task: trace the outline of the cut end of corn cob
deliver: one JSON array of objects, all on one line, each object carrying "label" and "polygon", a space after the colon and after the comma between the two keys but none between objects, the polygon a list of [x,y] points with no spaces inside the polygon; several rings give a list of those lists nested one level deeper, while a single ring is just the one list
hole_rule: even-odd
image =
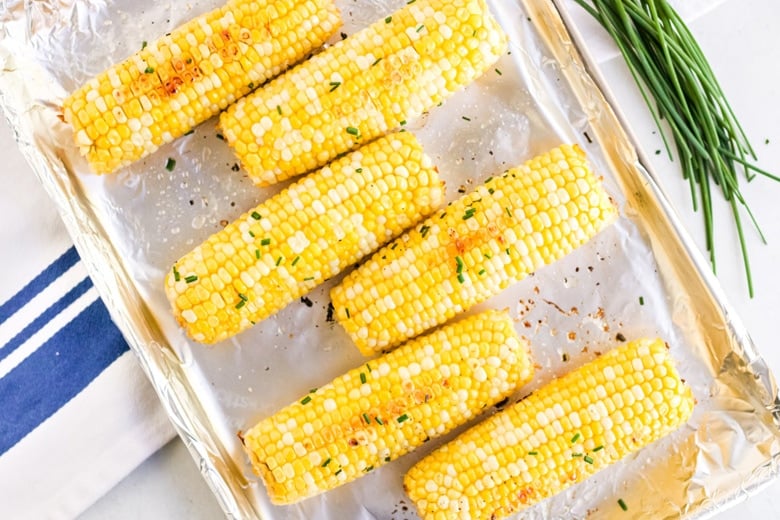
[{"label": "cut end of corn cob", "polygon": [[178,261],[166,277],[165,289],[178,321],[192,338],[202,343],[213,343],[234,335],[276,312],[376,249],[436,209],[444,201],[443,185],[435,168],[412,133],[402,132],[380,138],[313,173],[243,215]]},{"label": "cut end of corn cob", "polygon": [[419,462],[405,476],[404,487],[417,506],[423,519],[456,518],[503,518],[560,492],[677,429],[689,419],[694,406],[694,397],[677,373],[667,347],[660,339],[641,339],[616,349],[543,387],[526,398],[466,432]]},{"label": "cut end of corn cob", "polygon": [[256,425],[242,437],[255,471],[264,479],[272,503],[289,504],[331,489],[360,477],[401,456],[433,438],[444,434],[506,397],[532,378],[533,370],[527,343],[516,335],[512,321],[505,312],[488,311],[443,327],[427,336],[415,339],[391,353],[368,362],[304,396],[299,400]]},{"label": "cut end of corn cob", "polygon": [[162,145],[181,136],[269,79],[303,58],[326,41],[341,25],[340,15],[332,0],[231,0],[225,6],[195,18],[156,41],[150,43],[123,62],[108,69],[74,92],[63,104],[64,119],[73,127],[76,144],[96,173],[108,173],[150,154]]},{"label": "cut end of corn cob", "polygon": [[362,353],[369,355],[387,349],[436,325],[500,292],[510,284],[563,257],[590,239],[615,218],[616,208],[589,167],[584,154],[578,146],[563,145],[497,177],[491,179],[471,193],[454,202],[378,252],[330,291],[336,318],[342,324]]},{"label": "cut end of corn cob", "polygon": [[251,178],[260,185],[272,184],[321,166],[341,154],[377,137],[432,108],[485,72],[506,50],[508,40],[483,0],[417,0],[395,13],[323,51],[229,108],[219,119],[222,131]]}]

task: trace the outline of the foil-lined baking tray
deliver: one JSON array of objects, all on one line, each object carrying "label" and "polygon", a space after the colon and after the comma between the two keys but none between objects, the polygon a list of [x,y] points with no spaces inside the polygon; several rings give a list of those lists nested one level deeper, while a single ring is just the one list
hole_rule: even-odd
[{"label": "foil-lined baking tray", "polygon": [[[777,475],[780,440],[777,387],[771,374],[635,149],[633,142],[592,78],[554,2],[547,0],[493,0],[488,3],[511,39],[509,53],[475,83],[409,126],[443,173],[450,201],[486,178],[564,141],[582,145],[620,208],[620,220],[587,245],[480,306],[510,309],[519,332],[530,340],[539,369],[533,382],[518,393],[517,397],[628,339],[655,334],[668,341],[684,377],[693,389],[698,403],[691,421],[674,434],[579,485],[526,511],[523,518],[628,518],[616,503],[619,497],[630,507],[630,518],[704,518],[764,486]],[[327,320],[328,290],[337,278],[237,338],[209,347],[190,342],[174,322],[163,292],[163,277],[174,261],[226,223],[279,189],[259,189],[244,175],[211,121],[146,159],[111,176],[95,177],[78,154],[59,108],[65,96],[90,77],[183,22],[218,5],[215,0],[174,3],[122,0],[6,1],[0,5],[0,102],[25,156],[51,196],[112,315],[138,357],[170,417],[228,517],[239,518],[415,518],[414,508],[403,494],[400,477],[411,464],[455,434],[437,440],[355,482],[295,506],[271,506],[262,483],[252,473],[235,434],[364,360],[338,325]],[[351,33],[402,6],[405,0],[337,0],[345,21],[343,33]],[[168,157],[177,161],[173,172],[165,169]]]}]

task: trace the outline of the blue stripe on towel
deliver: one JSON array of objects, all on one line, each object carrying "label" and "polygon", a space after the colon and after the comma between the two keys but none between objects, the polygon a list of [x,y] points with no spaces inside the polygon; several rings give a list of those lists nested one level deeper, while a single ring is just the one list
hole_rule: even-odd
[{"label": "blue stripe on towel", "polygon": [[[96,300],[46,342],[0,380],[0,456],[7,451],[79,393],[108,366],[129,349],[113,322],[101,300]],[[51,449],[68,449],[64,445]],[[89,428],[89,424],[85,422],[84,428]]]},{"label": "blue stripe on towel", "polygon": [[71,289],[61,298],[47,309],[8,342],[4,345],[0,345],[0,361],[1,361],[26,341],[42,327],[57,315],[64,310],[80,296],[93,286],[90,278],[86,278]]},{"label": "blue stripe on towel", "polygon": [[0,306],[0,324],[4,323],[5,321],[38,294],[63,273],[76,264],[79,259],[75,247],[71,246],[69,249],[47,267],[16,294],[10,299]]}]

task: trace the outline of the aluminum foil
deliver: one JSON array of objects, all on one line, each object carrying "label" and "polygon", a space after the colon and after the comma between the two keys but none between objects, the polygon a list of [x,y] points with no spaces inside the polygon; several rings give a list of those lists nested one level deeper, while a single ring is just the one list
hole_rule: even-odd
[{"label": "aluminum foil", "polygon": [[[418,136],[446,179],[449,200],[486,178],[562,142],[576,142],[585,149],[620,208],[620,220],[572,255],[542,270],[479,307],[509,308],[519,332],[530,340],[539,369],[533,382],[518,393],[517,397],[628,339],[654,334],[666,339],[698,401],[692,420],[677,432],[563,493],[524,512],[523,518],[627,518],[616,502],[621,497],[630,508],[630,518],[703,518],[748,495],[777,476],[780,439],[777,387],[769,371],[634,148],[632,141],[591,76],[554,4],[551,0],[492,0],[490,6],[510,37],[510,51],[482,78],[407,128]],[[19,146],[57,206],[103,298],[138,357],[175,426],[229,518],[415,519],[414,507],[403,494],[400,477],[411,464],[455,434],[447,436],[348,485],[293,506],[273,507],[242,451],[236,433],[364,360],[338,325],[327,320],[328,284],[236,338],[211,347],[189,342],[175,323],[163,292],[163,276],[174,261],[227,222],[279,189],[259,189],[245,176],[211,121],[142,161],[111,176],[95,177],[78,154],[59,108],[64,97],[84,81],[179,24],[218,5],[216,0],[198,0],[183,4],[122,0],[6,0],[0,7],[0,103],[15,132]],[[347,35],[403,5],[403,0],[340,1]],[[174,172],[165,169],[168,157],[177,160]]]}]

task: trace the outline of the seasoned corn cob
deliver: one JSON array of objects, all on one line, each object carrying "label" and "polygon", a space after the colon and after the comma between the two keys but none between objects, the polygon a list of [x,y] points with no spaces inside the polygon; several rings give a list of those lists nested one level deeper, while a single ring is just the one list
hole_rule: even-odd
[{"label": "seasoned corn cob", "polygon": [[311,170],[345,152],[419,116],[479,76],[493,64],[506,49],[508,40],[482,0],[418,0],[318,54],[229,108],[219,119],[222,131],[250,176],[257,184],[268,185]]},{"label": "seasoned corn cob", "polygon": [[160,146],[184,134],[257,86],[303,58],[326,41],[342,23],[332,0],[231,0],[224,6],[195,18],[154,42],[149,43],[125,61],[110,68],[89,81],[64,101],[64,119],[72,125],[77,145],[96,173],[109,173],[151,153]]},{"label": "seasoned corn cob", "polygon": [[662,340],[636,340],[610,352],[540,389],[518,403],[493,416],[437,450],[411,468],[404,479],[405,490],[416,504],[423,519],[496,519],[505,517],[559,492],[679,428],[691,415],[694,403],[691,391],[681,380]]},{"label": "seasoned corn cob", "polygon": [[219,341],[239,332],[274,313],[369,253],[430,213],[443,202],[443,187],[436,170],[412,133],[402,132],[383,137],[347,155],[305,178],[241,216],[176,263],[166,278],[165,288],[177,319],[193,339],[207,344]]},{"label": "seasoned corn cob", "polygon": [[505,312],[487,311],[441,328],[427,336],[413,340],[393,352],[352,370],[257,424],[242,437],[255,471],[264,478],[272,503],[288,504],[347,483],[414,449],[430,439],[444,434],[506,397],[532,378],[533,368],[526,342],[518,337],[509,316]]},{"label": "seasoned corn cob", "polygon": [[336,316],[361,351],[367,355],[389,348],[438,324],[492,296],[541,267],[563,257],[593,236],[615,218],[616,211],[607,194],[589,168],[583,153],[578,147],[563,145],[491,180],[464,196],[378,252],[330,291]]}]

